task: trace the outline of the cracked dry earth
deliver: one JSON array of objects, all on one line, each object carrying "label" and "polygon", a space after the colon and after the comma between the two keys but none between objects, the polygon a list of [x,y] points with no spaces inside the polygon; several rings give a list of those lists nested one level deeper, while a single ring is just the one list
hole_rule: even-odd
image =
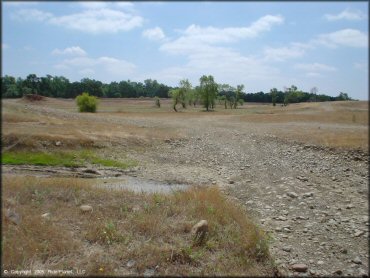
[{"label": "cracked dry earth", "polygon": [[[268,133],[269,126],[246,123],[236,123],[225,118],[216,121],[211,118],[204,117],[190,122],[172,123],[173,127],[181,128],[185,135],[181,140],[170,140],[143,154],[135,154],[137,160],[146,161],[136,174],[140,177],[168,182],[194,184],[217,184],[233,201],[244,206],[246,210],[271,236],[271,251],[281,275],[326,276],[330,275],[347,276],[368,276],[368,229],[369,225],[368,208],[368,155],[360,152],[341,151],[284,141]],[[303,264],[308,267],[305,273],[295,272],[293,264]],[[159,123],[152,121],[139,123],[154,126]]]}]

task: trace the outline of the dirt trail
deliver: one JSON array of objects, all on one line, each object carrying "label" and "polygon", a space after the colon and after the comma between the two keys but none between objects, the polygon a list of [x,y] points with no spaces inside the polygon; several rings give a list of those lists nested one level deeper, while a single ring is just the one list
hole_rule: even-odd
[{"label": "dirt trail", "polygon": [[177,122],[169,121],[163,124],[174,127],[180,125],[185,136],[184,140],[174,140],[136,157],[147,164],[139,170],[139,175],[157,180],[199,184],[216,184],[221,186],[229,197],[241,204],[272,236],[271,250],[282,273],[289,275],[298,275],[290,267],[296,263],[302,263],[308,266],[308,273],[312,275],[364,275],[368,273],[368,170],[367,155],[354,153],[334,151],[282,141],[268,133],[268,125],[259,125],[233,122],[231,117],[216,120],[212,118],[204,118],[189,122]]}]

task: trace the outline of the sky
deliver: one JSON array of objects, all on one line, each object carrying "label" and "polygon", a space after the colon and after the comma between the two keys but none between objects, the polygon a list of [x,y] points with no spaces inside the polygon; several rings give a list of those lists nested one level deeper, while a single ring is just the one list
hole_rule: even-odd
[{"label": "sky", "polygon": [[246,93],[269,92],[273,87],[282,90],[293,85],[308,93],[315,86],[319,93],[336,96],[342,91],[355,99],[368,100],[369,78],[369,67],[368,2],[185,2],[12,2],[2,1],[2,74],[25,78],[28,74],[66,76],[72,83],[86,77],[106,82],[128,80],[142,82],[146,79],[153,79],[170,86],[177,86],[180,80],[186,78],[196,87],[202,75],[213,75],[216,82],[233,86],[244,84]]}]

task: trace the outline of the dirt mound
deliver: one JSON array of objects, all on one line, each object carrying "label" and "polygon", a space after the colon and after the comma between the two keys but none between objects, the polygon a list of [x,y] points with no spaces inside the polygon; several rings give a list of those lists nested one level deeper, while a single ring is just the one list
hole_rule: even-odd
[{"label": "dirt mound", "polygon": [[23,99],[29,101],[38,101],[45,100],[45,97],[41,95],[35,94],[28,94],[24,96],[23,95]]}]

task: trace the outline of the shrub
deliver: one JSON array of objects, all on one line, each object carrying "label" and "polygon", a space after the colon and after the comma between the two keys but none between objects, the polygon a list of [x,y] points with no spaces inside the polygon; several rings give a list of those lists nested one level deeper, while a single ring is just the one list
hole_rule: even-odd
[{"label": "shrub", "polygon": [[77,95],[76,100],[77,104],[79,108],[79,112],[96,112],[97,104],[97,99],[95,96],[91,96],[86,92],[85,92],[78,96]]},{"label": "shrub", "polygon": [[160,108],[161,104],[160,105],[160,100],[156,95],[155,99],[155,103],[156,107]]}]

